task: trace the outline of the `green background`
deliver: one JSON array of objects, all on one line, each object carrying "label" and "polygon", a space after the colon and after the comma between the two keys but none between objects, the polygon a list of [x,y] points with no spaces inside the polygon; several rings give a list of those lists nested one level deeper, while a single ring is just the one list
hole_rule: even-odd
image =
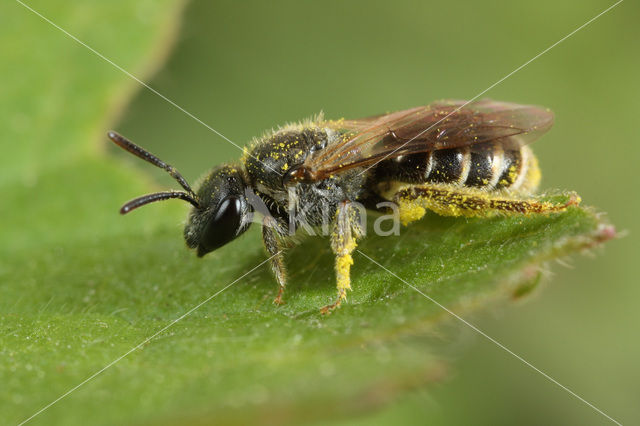
[{"label": "green background", "polygon": [[[363,116],[425,104],[441,97],[468,100],[612,4],[598,1],[574,2],[220,2],[194,1],[187,6],[173,52],[150,81],[151,86],[241,146],[268,128],[324,111],[328,118]],[[638,4],[628,0],[485,94],[488,98],[547,106],[557,114],[554,129],[534,146],[543,170],[542,188],[575,189],[586,203],[608,212],[609,220],[629,235],[594,251],[597,257],[574,257],[569,264],[552,264],[550,285],[528,302],[473,314],[473,324],[623,424],[640,421],[640,352],[637,271],[637,217],[640,212],[635,164],[640,157],[637,124],[640,107],[640,36]],[[154,94],[142,88],[126,108],[123,100],[136,86],[132,83],[107,105],[76,104],[54,101],[69,74],[77,71],[83,78],[80,93],[90,93],[97,74],[115,82],[102,90],[115,90],[119,72],[91,54],[20,6],[5,3],[0,21],[8,33],[21,34],[22,46],[13,39],[1,40],[8,59],[13,51],[46,45],[29,55],[51,55],[49,66],[21,84],[1,88],[4,98],[17,88],[30,87],[22,102],[38,96],[58,126],[25,123],[13,112],[20,104],[6,106],[10,129],[31,128],[30,140],[38,140],[38,131],[63,131],[73,123],[97,119],[116,109],[122,120],[106,119],[98,133],[76,126],[77,132],[98,138],[111,126],[175,165],[191,182],[213,165],[239,157],[239,150]],[[469,328],[453,326],[447,328],[442,349],[452,363],[446,379],[409,394],[380,411],[361,414],[347,423],[401,422],[440,424],[603,424],[606,419]],[[118,27],[118,12],[103,15],[98,2],[77,5],[34,2],[46,16],[96,15],[101,18],[95,26],[80,26],[81,20],[55,21],[125,68],[139,60],[140,52],[148,51],[149,64],[170,47],[169,38],[158,37],[179,12],[168,7],[154,15],[159,3],[139,2],[134,19]],[[10,130],[2,147],[16,159],[1,171],[4,186],[16,179],[29,188],[30,178],[42,170],[41,163],[63,165],[79,153],[64,146],[64,132],[51,143],[23,150],[12,146]],[[19,249],[39,249],[25,234],[33,233],[54,242],[56,231],[38,229],[37,215],[50,213],[51,206],[26,197],[2,208],[3,215],[27,215],[29,231],[14,226],[1,234]],[[117,181],[132,186],[122,191],[125,197],[138,195],[148,182],[131,185],[132,166],[150,173],[161,188],[175,184],[160,172],[112,148],[102,137],[100,146],[122,161],[104,167],[123,170]],[[92,197],[70,191],[73,203],[95,203],[98,216],[114,215],[118,207],[102,201],[99,185]],[[151,209],[127,219],[122,232],[143,226],[147,236],[161,220]],[[164,228],[162,242],[180,239],[180,207],[172,207],[176,223]],[[86,69],[65,68],[65,55],[86,55]],[[2,59],[2,72],[19,81],[21,64]],[[49,38],[29,40],[31,26]],[[90,241],[90,231],[78,224],[77,235]],[[4,299],[1,304],[10,312],[15,301]],[[100,381],[84,391],[100,392]],[[182,256],[164,267],[176,268]],[[131,71],[149,74],[150,66]],[[162,259],[163,250],[146,261]],[[134,249],[143,250],[145,242],[138,242]],[[161,48],[150,49],[154,38]],[[192,298],[199,302],[206,290]],[[110,241],[113,250],[123,247]],[[66,220],[82,222],[73,215]],[[103,365],[114,357],[105,355]]]},{"label": "green background", "polygon": [[[248,3],[200,1],[188,8],[180,41],[167,66],[151,82],[155,88],[240,145],[273,126],[324,111],[327,117],[359,117],[424,104],[439,98],[469,99],[483,90],[614,3],[599,1],[473,2],[252,2]],[[569,268],[557,264],[552,267],[552,282],[533,303],[482,316],[478,327],[622,423],[640,421],[640,310],[637,306],[640,294],[635,265],[640,254],[637,237],[640,208],[637,167],[640,151],[637,122],[640,112],[640,6],[627,0],[484,95],[495,99],[548,106],[556,113],[556,125],[535,147],[543,172],[542,188],[575,189],[585,202],[608,212],[610,220],[630,235],[609,245],[599,257],[576,257]],[[472,331],[461,331],[459,357],[451,380],[366,420],[374,421],[427,419],[445,424],[492,423],[601,423],[607,420]],[[147,92],[141,92],[117,128],[179,167],[192,180],[212,165],[238,157],[237,149]]]}]

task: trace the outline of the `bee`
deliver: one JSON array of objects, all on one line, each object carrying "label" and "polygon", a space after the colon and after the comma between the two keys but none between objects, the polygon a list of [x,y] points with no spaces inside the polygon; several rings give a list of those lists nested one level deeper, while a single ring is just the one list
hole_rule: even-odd
[{"label": "bee", "polygon": [[185,243],[201,257],[221,247],[245,232],[253,221],[255,210],[261,210],[262,237],[279,289],[274,303],[281,304],[287,279],[283,250],[292,235],[291,215],[313,227],[321,226],[321,216],[330,217],[330,240],[335,259],[337,297],[333,303],[322,308],[321,313],[329,313],[342,303],[351,287],[350,270],[353,263],[352,254],[364,233],[359,220],[362,214],[356,203],[371,208],[379,201],[393,202],[397,209],[400,222],[405,225],[422,218],[427,210],[446,216],[485,217],[496,215],[522,215],[558,212],[580,201],[576,195],[563,205],[534,199],[541,175],[537,160],[528,145],[548,130],[553,124],[553,114],[549,109],[485,99],[476,102],[442,101],[401,111],[355,120],[326,120],[322,117],[281,127],[264,135],[247,148],[238,162],[216,166],[203,179],[195,192],[175,168],[115,132],[109,132],[108,137],[120,147],[169,173],[184,190],[153,193],[136,198],[123,205],[120,212],[124,214],[149,203],[177,198],[192,204],[184,230]]}]

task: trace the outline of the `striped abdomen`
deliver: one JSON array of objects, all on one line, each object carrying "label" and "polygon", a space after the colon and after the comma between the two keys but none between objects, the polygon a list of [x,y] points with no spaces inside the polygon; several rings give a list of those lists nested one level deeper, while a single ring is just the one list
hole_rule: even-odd
[{"label": "striped abdomen", "polygon": [[507,189],[517,191],[530,192],[538,185],[539,173],[536,160],[530,149],[525,146],[518,148],[504,148],[498,143],[485,143],[469,147],[446,149],[429,152],[406,155],[382,161],[375,168],[374,176],[377,182],[396,181],[407,183],[422,183],[445,184],[494,190]]}]

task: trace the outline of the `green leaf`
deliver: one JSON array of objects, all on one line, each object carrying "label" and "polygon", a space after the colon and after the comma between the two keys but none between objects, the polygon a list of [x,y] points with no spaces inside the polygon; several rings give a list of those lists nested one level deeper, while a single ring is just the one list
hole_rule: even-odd
[{"label": "green leaf", "polygon": [[[335,298],[332,258],[325,238],[308,239],[288,254],[290,282],[284,307],[271,305],[277,288],[266,264],[257,268],[265,259],[257,229],[201,260],[185,249],[179,225],[187,210],[177,202],[151,207],[123,218],[116,213],[121,202],[150,189],[149,178],[103,152],[105,121],[135,87],[127,77],[19,5],[4,4],[1,16],[19,17],[20,32],[15,20],[4,18],[0,43],[13,46],[8,59],[22,69],[4,80],[16,82],[0,104],[10,141],[1,162],[2,219],[0,256],[0,411],[8,424],[22,421],[147,339],[156,336],[35,418],[43,424],[123,423],[296,422],[328,418],[375,408],[407,391],[441,379],[449,367],[438,349],[436,327],[451,315],[361,254],[354,255],[353,288],[348,303],[328,318],[320,316],[318,309]],[[466,220],[431,215],[407,228],[397,237],[368,237],[358,249],[445,307],[464,317],[473,309],[526,295],[536,287],[545,262],[595,245],[613,236],[613,230],[591,209],[573,207],[564,213],[542,216]],[[116,2],[53,8],[40,1],[29,5],[128,69],[150,71],[157,63],[166,47],[176,15],[176,2]]]}]

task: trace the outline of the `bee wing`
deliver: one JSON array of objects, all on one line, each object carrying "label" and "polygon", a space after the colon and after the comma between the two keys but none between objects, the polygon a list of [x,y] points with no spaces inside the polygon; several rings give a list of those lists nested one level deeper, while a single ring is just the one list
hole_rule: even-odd
[{"label": "bee wing", "polygon": [[545,108],[493,101],[487,99],[467,104],[463,101],[442,101],[423,106],[383,115],[356,120],[344,120],[328,123],[329,126],[346,133],[342,140],[314,153],[306,159],[303,166],[306,178],[312,180],[319,180],[355,167],[371,166],[382,160],[408,154],[452,148],[465,147],[497,140],[506,147],[519,147],[535,140],[550,128],[553,123],[553,113]]}]

